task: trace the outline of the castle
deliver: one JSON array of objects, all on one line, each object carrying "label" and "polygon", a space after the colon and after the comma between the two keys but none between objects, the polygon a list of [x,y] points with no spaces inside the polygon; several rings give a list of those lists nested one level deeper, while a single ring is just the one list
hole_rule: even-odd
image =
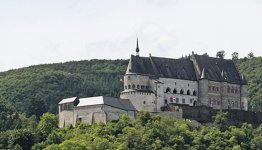
[{"label": "castle", "polygon": [[198,55],[193,52],[189,58],[182,58],[178,59],[155,57],[149,55],[149,57],[140,57],[138,44],[137,42],[136,55],[137,56],[131,55],[124,79],[124,91],[121,91],[120,98],[129,99],[134,106],[139,111],[144,110],[150,112],[161,112],[161,107],[171,103],[186,104],[192,106],[198,105],[203,105],[211,107],[214,109],[235,109],[248,110],[247,82],[244,76],[240,74],[233,61],[220,58],[215,58],[204,55]]},{"label": "castle", "polygon": [[136,111],[161,112],[161,108],[170,104],[183,104],[191,106],[207,106],[216,109],[224,110],[227,109],[248,110],[247,82],[244,76],[240,74],[233,61],[221,58],[215,58],[204,55],[199,55],[192,53],[192,55],[186,58],[175,59],[149,56],[150,57],[143,57],[139,56],[139,51],[138,40],[137,42],[136,55],[131,55],[127,69],[124,78],[124,89],[120,94],[120,98],[100,97],[84,98],[80,99],[76,97],[62,100],[59,104],[59,127],[64,127],[69,124],[76,125],[77,121],[90,123],[99,122],[105,122],[117,119],[124,113],[126,113],[134,119]]}]

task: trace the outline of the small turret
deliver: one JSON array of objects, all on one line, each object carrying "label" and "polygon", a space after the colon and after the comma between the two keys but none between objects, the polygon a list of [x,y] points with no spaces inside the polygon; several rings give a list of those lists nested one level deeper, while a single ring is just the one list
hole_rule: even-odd
[{"label": "small turret", "polygon": [[241,81],[242,85],[247,85],[247,81],[244,75],[242,73]]}]

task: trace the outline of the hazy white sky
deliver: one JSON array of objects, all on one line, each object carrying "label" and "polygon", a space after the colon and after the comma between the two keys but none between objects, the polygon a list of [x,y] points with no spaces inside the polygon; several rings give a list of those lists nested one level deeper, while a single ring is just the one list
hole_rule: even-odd
[{"label": "hazy white sky", "polygon": [[97,58],[100,59],[128,59],[131,54],[135,54],[136,38],[138,35],[141,53],[140,56],[148,56],[150,52],[154,56],[177,58],[189,54],[193,51],[198,54],[202,54],[206,52],[211,56],[215,56],[216,52],[220,50],[225,50],[227,58],[230,58],[232,53],[237,50],[242,58],[252,51],[257,56],[262,56],[262,0],[0,0],[0,71],[32,65],[47,63],[63,62],[74,60],[81,60]]}]

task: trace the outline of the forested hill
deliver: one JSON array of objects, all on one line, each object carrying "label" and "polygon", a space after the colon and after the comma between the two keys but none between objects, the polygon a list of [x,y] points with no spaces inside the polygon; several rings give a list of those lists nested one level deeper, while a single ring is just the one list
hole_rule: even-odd
[{"label": "forested hill", "polygon": [[[40,65],[23,68],[0,73],[0,99],[3,101],[9,101],[18,112],[24,112],[29,116],[34,115],[39,116],[46,111],[53,113],[57,113],[57,104],[61,99],[74,96],[85,97],[102,95],[109,96],[119,96],[118,94],[123,88],[122,82],[119,81],[120,77],[124,75],[128,62],[128,60],[86,60],[82,61],[78,61],[63,63]],[[240,70],[246,77],[249,83],[249,95],[251,99],[251,105],[257,109],[262,102],[262,57],[255,57],[253,58],[248,58],[235,60],[236,64]]]},{"label": "forested hill", "polygon": [[57,113],[57,103],[64,98],[76,96],[85,97],[102,95],[109,96],[117,96],[122,89],[123,86],[119,79],[125,72],[128,62],[127,60],[85,60],[83,61],[79,61],[63,63],[40,65],[23,68],[0,73],[0,99],[13,103],[16,110],[20,112],[24,112],[29,116],[34,114],[39,117],[43,113],[48,111],[53,113]]},{"label": "forested hill", "polygon": [[248,90],[250,101],[249,106],[250,104],[250,109],[257,110],[261,109],[262,101],[262,57],[254,57],[247,59],[247,58],[235,60],[235,63],[238,68],[239,68],[240,72],[240,73],[244,74],[248,82]]}]

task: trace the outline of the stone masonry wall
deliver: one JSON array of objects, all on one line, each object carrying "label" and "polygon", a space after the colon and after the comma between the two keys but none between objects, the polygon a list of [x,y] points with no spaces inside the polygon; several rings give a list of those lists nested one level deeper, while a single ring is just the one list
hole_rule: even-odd
[{"label": "stone masonry wall", "polygon": [[[215,114],[216,115],[219,110],[215,110],[210,107],[204,106],[199,106],[193,107],[186,105],[170,105],[167,107],[162,108],[162,110],[167,111],[172,111],[172,108],[176,106],[179,106],[180,109],[182,109],[182,115],[184,117],[182,118],[195,120],[201,123],[213,123],[214,119]],[[223,110],[224,112],[228,112],[229,118],[229,122],[233,124],[238,125],[245,122],[255,125],[253,126],[257,126],[261,124],[262,122],[262,112],[255,112],[240,110],[232,109],[228,109],[230,110]]]}]

